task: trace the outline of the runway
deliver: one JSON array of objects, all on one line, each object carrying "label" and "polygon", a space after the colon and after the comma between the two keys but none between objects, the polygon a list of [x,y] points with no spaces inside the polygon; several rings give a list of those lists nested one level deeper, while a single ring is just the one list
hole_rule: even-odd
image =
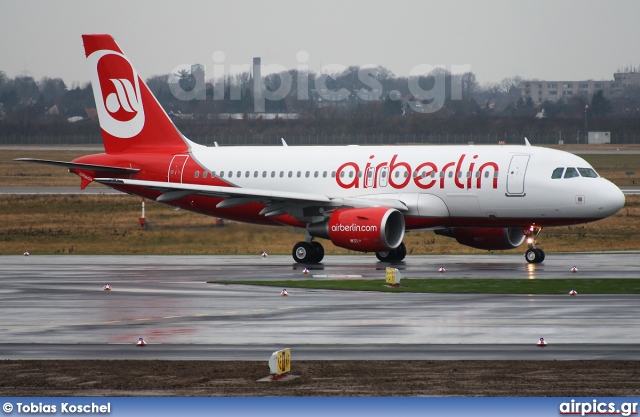
[{"label": "runway", "polygon": [[[307,276],[288,256],[146,256],[0,256],[0,359],[179,359],[266,360],[274,350],[290,346],[295,359],[541,359],[556,360],[579,359],[640,359],[640,295],[565,295],[415,294],[289,289],[289,297],[280,297],[280,288],[206,283],[218,280],[267,279],[383,279],[385,266],[369,256],[329,256]],[[637,253],[548,255],[543,265],[527,265],[521,255],[409,256],[399,267],[406,278],[442,277],[437,266],[446,265],[446,277],[493,277],[508,279],[585,278],[637,278],[640,274]],[[134,343],[141,336],[149,343],[145,348],[135,348]],[[541,336],[550,344],[543,349],[534,345]],[[112,292],[102,291],[106,281],[112,285]],[[573,264],[579,267],[578,275],[568,271]]]}]

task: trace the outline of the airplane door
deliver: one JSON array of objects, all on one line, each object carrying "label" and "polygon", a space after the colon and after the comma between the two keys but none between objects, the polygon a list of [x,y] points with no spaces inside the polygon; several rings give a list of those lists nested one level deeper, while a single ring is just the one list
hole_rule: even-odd
[{"label": "airplane door", "polygon": [[388,178],[389,168],[390,167],[386,166],[384,167],[383,167],[379,170],[378,187],[386,187],[388,182]]},{"label": "airplane door", "polygon": [[366,176],[365,181],[366,188],[371,188],[374,186],[375,172],[375,168],[373,167],[369,167],[366,172]]},{"label": "airplane door", "polygon": [[173,158],[169,166],[168,175],[168,182],[182,183],[182,178],[184,167],[189,156],[187,155],[177,155],[173,157]]},{"label": "airplane door", "polygon": [[531,155],[514,155],[511,160],[508,171],[507,182],[507,196],[525,196],[524,183],[527,166]]}]

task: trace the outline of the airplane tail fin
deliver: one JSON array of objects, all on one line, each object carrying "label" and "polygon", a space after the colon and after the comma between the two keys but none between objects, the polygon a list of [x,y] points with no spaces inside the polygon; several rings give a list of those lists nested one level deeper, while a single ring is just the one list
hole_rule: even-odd
[{"label": "airplane tail fin", "polygon": [[140,152],[151,153],[182,153],[189,150],[189,142],[178,130],[111,36],[107,34],[90,34],[82,36],[86,55],[91,74],[91,81],[101,130],[106,153]]}]

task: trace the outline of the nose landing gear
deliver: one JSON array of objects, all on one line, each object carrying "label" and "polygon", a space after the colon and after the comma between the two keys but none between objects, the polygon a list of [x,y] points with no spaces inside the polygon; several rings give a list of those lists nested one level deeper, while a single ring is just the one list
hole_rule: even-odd
[{"label": "nose landing gear", "polygon": [[522,230],[527,237],[528,235],[527,242],[529,248],[525,254],[525,258],[528,263],[542,263],[545,258],[545,254],[543,250],[536,247],[537,241],[536,239],[543,228],[539,226],[533,225],[529,227]]}]

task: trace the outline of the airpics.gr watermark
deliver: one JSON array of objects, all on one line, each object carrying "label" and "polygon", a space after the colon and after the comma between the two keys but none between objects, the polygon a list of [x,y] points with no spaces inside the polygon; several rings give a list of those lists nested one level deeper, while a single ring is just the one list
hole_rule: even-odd
[{"label": "airpics.gr watermark", "polygon": [[37,403],[31,402],[27,403],[17,402],[15,404],[7,402],[3,404],[3,409],[4,413],[9,414],[15,410],[18,414],[27,414],[25,415],[35,414],[111,414],[111,403],[99,404],[92,402],[87,404],[79,402],[75,403],[64,402],[54,403],[45,403],[41,402]]},{"label": "airpics.gr watermark", "polygon": [[[279,64],[263,65],[259,59],[254,59],[254,65],[246,64],[225,64],[225,53],[217,50],[213,55],[213,79],[217,81],[213,91],[213,100],[241,100],[245,92],[240,84],[231,83],[227,87],[230,96],[226,97],[225,81],[228,75],[246,73],[252,71],[252,93],[255,112],[265,112],[265,100],[276,101],[284,99],[294,92],[296,99],[301,101],[310,100],[309,69],[309,52],[300,50],[296,55],[298,63],[296,70],[298,75],[295,80],[296,88],[293,88],[294,80],[289,69]],[[408,91],[414,99],[406,101],[413,111],[423,113],[435,113],[444,106],[446,98],[446,78],[451,75],[450,100],[462,100],[463,80],[460,75],[470,72],[471,64],[452,65],[448,68],[444,65],[418,64],[411,69],[407,78]],[[321,100],[335,102],[349,100],[354,93],[362,101],[376,101],[384,98],[382,82],[375,78],[375,70],[379,66],[372,64],[363,65],[357,69],[357,79],[363,86],[353,92],[343,87],[338,89],[330,89],[327,84],[329,76],[334,75],[341,77],[352,75],[353,67],[340,64],[324,65],[313,78],[313,89]],[[168,82],[169,89],[175,98],[183,101],[206,100],[206,83],[207,65],[196,65],[199,76],[193,77],[188,89],[183,88],[180,82]],[[193,76],[193,65],[182,64],[173,68],[171,75],[186,74]],[[269,77],[277,77],[271,84],[279,86],[272,90],[265,86],[262,74],[269,74]],[[400,91],[392,90],[387,93],[389,100],[396,101],[402,99]],[[422,88],[420,79],[430,77],[429,88]]]},{"label": "airpics.gr watermark", "polygon": [[618,406],[613,402],[605,402],[594,399],[589,402],[583,402],[572,399],[570,402],[564,402],[559,405],[559,415],[580,415],[584,416],[589,415],[619,415],[625,417],[638,414],[637,408],[638,404],[637,402],[623,402]]}]

